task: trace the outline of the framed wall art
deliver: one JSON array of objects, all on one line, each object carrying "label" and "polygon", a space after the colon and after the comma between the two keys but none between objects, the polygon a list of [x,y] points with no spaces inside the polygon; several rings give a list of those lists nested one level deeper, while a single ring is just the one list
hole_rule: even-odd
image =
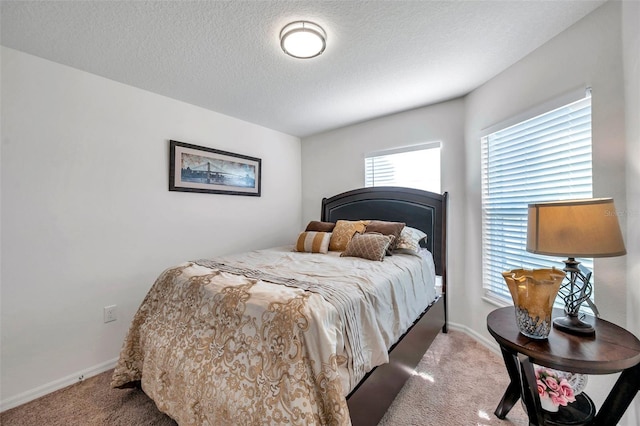
[{"label": "framed wall art", "polygon": [[174,191],[256,196],[261,196],[261,159],[248,156],[190,144],[177,141],[170,140],[169,190]]}]

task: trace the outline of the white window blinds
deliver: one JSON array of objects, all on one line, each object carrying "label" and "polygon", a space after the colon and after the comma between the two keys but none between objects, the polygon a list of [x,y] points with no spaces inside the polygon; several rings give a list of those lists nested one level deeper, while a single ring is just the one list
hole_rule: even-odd
[{"label": "white window blinds", "polygon": [[[482,139],[482,230],[483,284],[488,297],[512,300],[501,273],[514,268],[547,268],[554,266],[561,269],[564,265],[561,258],[533,254],[526,251],[527,217],[527,204],[539,202],[592,197],[591,112],[591,97],[580,100],[491,134]],[[593,259],[577,259],[588,268],[593,269]]]},{"label": "white window blinds", "polygon": [[437,142],[371,153],[365,155],[365,187],[384,186],[399,186],[420,189],[438,193],[441,193],[440,172],[440,143]]}]

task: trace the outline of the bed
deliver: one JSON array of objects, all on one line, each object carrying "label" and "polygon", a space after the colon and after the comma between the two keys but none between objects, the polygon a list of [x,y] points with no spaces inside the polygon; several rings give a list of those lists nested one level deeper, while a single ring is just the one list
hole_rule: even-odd
[{"label": "bed", "polygon": [[[313,236],[313,250],[303,250],[299,239],[293,250],[290,246],[187,262],[165,270],[147,294],[133,320],[113,374],[112,387],[140,386],[161,410],[183,425],[224,424],[289,424],[372,425],[377,424],[437,334],[446,330],[446,216],[447,196],[407,188],[387,187],[357,189],[322,200],[320,223],[337,225],[332,233],[304,232],[299,235]],[[383,250],[389,254],[396,238],[374,232],[356,232],[342,249],[327,250],[330,237],[339,235],[339,226],[372,226],[376,224],[404,223],[408,229],[424,232],[423,248],[410,254],[398,250],[376,262],[352,251],[357,242],[368,246],[385,242]],[[320,247],[320,253],[308,253]]]}]

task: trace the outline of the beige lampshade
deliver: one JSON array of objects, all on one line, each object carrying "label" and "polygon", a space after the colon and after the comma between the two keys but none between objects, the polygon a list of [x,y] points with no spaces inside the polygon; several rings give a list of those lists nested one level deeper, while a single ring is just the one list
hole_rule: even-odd
[{"label": "beige lampshade", "polygon": [[531,204],[528,205],[527,251],[540,254],[573,257],[608,257],[624,255],[626,252],[613,200],[609,198],[570,200]]}]

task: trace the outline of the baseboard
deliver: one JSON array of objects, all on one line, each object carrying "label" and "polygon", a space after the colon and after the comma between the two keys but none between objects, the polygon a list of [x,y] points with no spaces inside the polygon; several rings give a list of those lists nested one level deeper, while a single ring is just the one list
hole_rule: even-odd
[{"label": "baseboard", "polygon": [[[0,412],[7,410],[31,401],[68,386],[111,369],[115,367],[118,358],[113,359],[97,365],[77,372],[60,379],[56,380],[2,401],[0,401]],[[472,337],[493,352],[500,355],[499,347],[496,342],[493,342],[466,326],[460,324],[448,322],[449,329],[463,332]]]},{"label": "baseboard", "polygon": [[501,357],[501,352],[499,346],[495,341],[487,339],[487,338],[466,326],[460,324],[454,323],[449,322],[448,325],[450,329],[459,331],[463,332],[472,337],[477,341],[490,350]]},{"label": "baseboard", "polygon": [[80,371],[60,379],[51,382],[4,400],[0,401],[0,412],[7,410],[31,401],[63,388],[104,372],[115,367],[118,358],[113,359],[97,365]]}]

